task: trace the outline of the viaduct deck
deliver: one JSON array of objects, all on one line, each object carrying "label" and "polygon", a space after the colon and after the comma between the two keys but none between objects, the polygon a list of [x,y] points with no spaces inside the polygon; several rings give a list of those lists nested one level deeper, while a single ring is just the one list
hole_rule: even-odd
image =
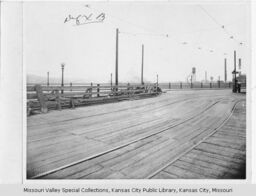
[{"label": "viaduct deck", "polygon": [[239,94],[233,94],[228,90],[206,90],[202,91],[181,91],[164,93],[158,97],[85,107],[60,111],[53,111],[48,113],[28,117],[27,122],[27,178],[56,179],[134,179],[157,178],[165,179],[182,178],[232,179],[245,177],[246,143],[246,111],[245,95]]}]

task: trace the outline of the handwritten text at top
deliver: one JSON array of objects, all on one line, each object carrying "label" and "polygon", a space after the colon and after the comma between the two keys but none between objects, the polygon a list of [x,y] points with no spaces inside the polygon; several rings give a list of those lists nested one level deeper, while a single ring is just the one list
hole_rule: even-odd
[{"label": "handwritten text at top", "polygon": [[80,14],[76,16],[70,15],[70,14],[65,18],[64,23],[67,23],[73,21],[74,21],[76,26],[81,25],[93,23],[101,23],[105,20],[106,16],[105,13],[95,14],[92,13],[88,14]]}]

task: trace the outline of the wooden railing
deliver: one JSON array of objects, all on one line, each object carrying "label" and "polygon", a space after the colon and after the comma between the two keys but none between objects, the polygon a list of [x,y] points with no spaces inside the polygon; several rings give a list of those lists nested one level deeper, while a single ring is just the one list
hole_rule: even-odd
[{"label": "wooden railing", "polygon": [[147,97],[156,95],[160,93],[162,88],[163,90],[174,89],[215,89],[232,88],[232,83],[230,82],[227,83],[221,82],[199,83],[201,82],[191,83],[177,82],[173,83],[169,82],[170,83],[148,84],[143,85],[137,84],[121,84],[117,86],[108,84],[71,84],[73,83],[66,84],[62,87],[58,84],[53,84],[49,86],[45,84],[37,85],[39,84],[27,84],[27,111],[28,115],[38,112],[47,112],[48,110],[57,109],[59,110],[63,108],[74,108],[78,106],[87,105],[98,103],[105,103],[118,101],[128,99],[140,97]]},{"label": "wooden railing", "polygon": [[232,82],[225,82],[220,81],[216,82],[206,82],[208,83],[198,82],[191,83],[179,82],[159,83],[159,87],[166,90],[167,89],[217,89],[232,88]]},{"label": "wooden railing", "polygon": [[127,99],[152,96],[159,94],[161,91],[156,84],[144,85],[129,85],[131,84],[117,86],[113,85],[100,84],[92,85],[71,85],[62,87],[57,85],[52,86],[40,85],[35,85],[27,84],[27,114],[29,115],[34,113],[41,112],[45,113],[49,110],[56,109],[60,110],[60,109],[69,107],[70,108],[74,108],[78,106],[87,105],[98,103],[105,103],[118,101],[122,100]]}]

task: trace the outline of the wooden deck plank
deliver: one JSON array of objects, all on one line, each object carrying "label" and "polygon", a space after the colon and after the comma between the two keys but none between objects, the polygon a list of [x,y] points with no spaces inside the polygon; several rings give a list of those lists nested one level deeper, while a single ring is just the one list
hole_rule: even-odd
[{"label": "wooden deck plank", "polygon": [[[162,172],[174,173],[175,175],[174,166],[184,169],[183,173],[186,174],[188,171],[193,173],[194,172],[201,175],[205,175],[205,178],[219,178],[224,179],[241,178],[245,178],[245,161],[246,143],[245,136],[246,138],[245,128],[244,124],[245,124],[244,118],[237,118],[237,116],[246,114],[240,113],[233,113],[230,119],[219,130],[196,147],[173,163],[166,167]],[[234,111],[241,110],[242,105],[245,109],[243,102],[240,102]],[[187,176],[182,176],[182,172],[180,171],[180,178],[187,178]],[[235,119],[236,123],[232,124]],[[229,132],[233,132],[231,136]],[[157,173],[154,177],[158,175]]]},{"label": "wooden deck plank", "polygon": [[214,163],[221,166],[228,168],[240,169],[239,168],[242,161],[240,160],[235,160],[232,158],[224,157],[219,155],[207,153],[201,152],[196,150],[192,150],[191,152],[187,154],[183,157],[181,158],[187,157],[201,161],[209,162],[210,163]]},{"label": "wooden deck plank", "polygon": [[55,177],[62,178],[66,178],[76,172],[76,170],[80,169],[81,168],[89,168],[89,167],[94,165],[95,164],[101,164],[107,161],[112,160],[116,158],[118,158],[122,155],[130,152],[148,144],[154,141],[155,143],[155,138],[147,138],[145,139],[129,145],[123,148],[119,149],[115,151],[111,151],[111,152],[93,159],[91,160],[86,161],[63,170],[61,170],[52,174],[45,176],[45,178],[51,178]]},{"label": "wooden deck plank", "polygon": [[222,174],[228,170],[228,172],[232,174],[236,174],[237,172],[237,170],[236,169],[217,164],[213,162],[198,160],[198,158],[192,158],[184,156],[185,157],[182,157],[173,165],[181,163],[178,161],[181,161],[184,166],[189,170],[195,171],[197,168],[203,172],[204,174],[208,174],[210,176],[214,176],[217,178],[222,175]]},{"label": "wooden deck plank", "polygon": [[236,142],[232,142],[225,140],[215,139],[209,138],[211,139],[208,139],[205,143],[213,144],[219,146],[230,148],[239,150],[244,151],[245,151],[245,143],[242,143],[242,144],[238,142],[234,143]]},{"label": "wooden deck plank", "polygon": [[178,179],[178,176],[175,175],[167,172],[166,171],[162,171],[160,172],[156,175],[152,178],[154,179]]},{"label": "wooden deck plank", "polygon": [[[200,166],[202,165],[193,164],[195,163],[186,162],[188,161],[185,159],[182,160],[179,159],[173,164],[172,165],[183,169],[190,172],[200,174],[198,175],[205,176],[202,178],[217,178],[218,174],[218,171],[216,171],[213,169]],[[165,171],[169,172],[170,170],[168,166],[164,171]]]},{"label": "wooden deck plank", "polygon": [[[105,167],[109,167],[113,170],[119,171],[132,165],[144,158],[148,156],[151,152],[152,154],[154,149],[154,151],[161,148],[167,147],[172,141],[168,139],[164,139],[166,140],[159,140],[159,142],[153,142],[150,144],[144,147],[131,152],[130,154],[127,153],[119,157],[118,160],[114,160],[103,163],[101,164]],[[157,148],[156,146],[157,144]]]},{"label": "wooden deck plank", "polygon": [[233,139],[234,139],[236,138],[240,140],[244,139],[244,140],[246,139],[246,135],[244,134],[239,133],[241,132],[229,131],[222,130],[218,131],[215,135],[215,136],[224,137],[229,137]]},{"label": "wooden deck plank", "polygon": [[178,179],[203,179],[208,178],[210,177],[205,175],[199,174],[195,172],[190,171],[178,166],[171,165],[171,166],[167,168],[169,169],[166,169],[166,173],[167,172],[173,175],[177,176]]},{"label": "wooden deck plank", "polygon": [[212,153],[219,154],[226,156],[234,157],[238,159],[244,159],[245,155],[245,152],[240,150],[233,149],[229,149],[223,148],[219,146],[211,144],[206,144],[205,143],[201,144],[202,145],[196,147],[195,149],[198,149],[203,151]]}]

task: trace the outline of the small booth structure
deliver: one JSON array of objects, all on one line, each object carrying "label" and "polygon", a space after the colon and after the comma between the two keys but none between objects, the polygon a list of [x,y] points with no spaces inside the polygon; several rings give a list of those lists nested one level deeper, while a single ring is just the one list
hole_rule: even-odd
[{"label": "small booth structure", "polygon": [[233,71],[232,73],[233,77],[232,84],[233,82],[233,86],[232,89],[233,93],[239,93],[244,92],[245,94],[246,90],[246,74],[241,74],[241,72]]}]

